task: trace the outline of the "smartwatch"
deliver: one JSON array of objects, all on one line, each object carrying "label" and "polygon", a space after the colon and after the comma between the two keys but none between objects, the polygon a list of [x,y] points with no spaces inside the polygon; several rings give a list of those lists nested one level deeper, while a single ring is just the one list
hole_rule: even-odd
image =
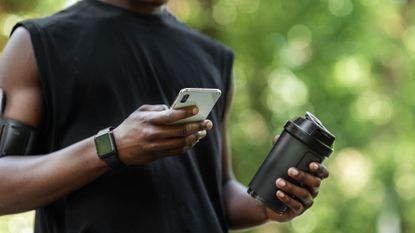
[{"label": "smartwatch", "polygon": [[95,135],[94,139],[97,153],[98,157],[106,162],[108,166],[112,168],[113,169],[119,169],[126,166],[123,162],[119,160],[115,141],[112,130],[113,130],[113,127],[108,127],[108,128],[101,130]]}]

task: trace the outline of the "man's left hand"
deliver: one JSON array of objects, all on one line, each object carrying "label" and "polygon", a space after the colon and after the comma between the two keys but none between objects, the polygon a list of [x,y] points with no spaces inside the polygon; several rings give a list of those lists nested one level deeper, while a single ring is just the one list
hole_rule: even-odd
[{"label": "man's left hand", "polygon": [[276,187],[279,189],[276,194],[276,197],[288,206],[288,211],[281,213],[277,213],[268,208],[266,211],[268,219],[274,221],[283,222],[287,222],[300,215],[313,205],[315,199],[319,192],[321,181],[329,176],[328,170],[321,164],[314,162],[309,164],[309,172],[305,172],[292,167],[288,171],[288,175],[303,185],[302,186],[298,186],[280,178],[276,180]]}]

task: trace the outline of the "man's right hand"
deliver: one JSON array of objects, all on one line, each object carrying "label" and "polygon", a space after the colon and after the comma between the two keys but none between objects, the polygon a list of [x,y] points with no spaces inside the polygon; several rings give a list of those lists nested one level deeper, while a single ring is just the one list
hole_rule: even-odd
[{"label": "man's right hand", "polygon": [[147,164],[155,160],[170,156],[179,155],[190,149],[201,139],[207,135],[206,130],[212,129],[213,125],[211,121],[207,120],[200,122],[172,125],[173,122],[198,114],[198,110],[196,106],[179,109],[169,109],[164,105],[144,105],[135,111],[114,130],[114,135],[117,146],[118,154],[121,161],[128,165],[140,165]]},{"label": "man's right hand", "polygon": [[[98,158],[93,137],[89,137],[70,146],[47,154],[26,156],[8,156],[0,158],[0,177],[8,177],[0,181],[0,215],[16,213],[34,209],[47,205],[85,186],[107,172],[109,168],[105,162]],[[212,128],[212,122],[207,121],[182,125],[169,125],[175,121],[193,115],[192,108],[179,110],[168,110],[166,106],[160,105],[148,105],[142,107],[133,113],[113,131],[118,148],[120,159],[127,164],[145,164],[160,158],[172,155],[177,155],[191,148],[197,140],[206,135],[206,130]],[[4,118],[13,119],[37,127],[41,127],[44,118],[44,95],[30,35],[26,29],[19,27],[13,34],[5,49],[0,60],[0,87],[4,89],[7,95],[7,101],[4,114]]]}]

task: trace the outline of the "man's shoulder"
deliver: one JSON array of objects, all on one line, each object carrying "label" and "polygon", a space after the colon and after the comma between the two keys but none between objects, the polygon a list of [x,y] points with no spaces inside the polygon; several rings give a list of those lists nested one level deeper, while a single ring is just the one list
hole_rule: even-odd
[{"label": "man's shoulder", "polygon": [[232,49],[217,39],[200,31],[200,30],[193,28],[190,27],[184,23],[179,21],[178,23],[178,27],[180,27],[184,34],[186,34],[188,39],[195,41],[206,49],[214,53],[224,54],[228,55],[232,55],[233,54]]},{"label": "man's shoulder", "polygon": [[193,31],[193,32],[195,35],[197,37],[202,41],[208,45],[208,46],[217,51],[223,53],[232,53],[232,52],[231,48],[230,48],[222,42],[217,39],[198,31],[194,30]]},{"label": "man's shoulder", "polygon": [[75,4],[57,12],[51,15],[39,18],[35,18],[26,20],[21,23],[26,26],[30,25],[38,29],[45,30],[51,30],[55,29],[60,30],[73,26],[76,24],[82,24],[82,22],[85,22],[87,13],[85,11],[87,5],[85,1],[80,1]]}]

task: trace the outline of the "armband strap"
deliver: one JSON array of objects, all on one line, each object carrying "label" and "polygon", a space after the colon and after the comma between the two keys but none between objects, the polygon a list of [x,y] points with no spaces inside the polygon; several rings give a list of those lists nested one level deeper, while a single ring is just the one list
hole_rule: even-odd
[{"label": "armband strap", "polygon": [[34,146],[36,137],[36,128],[18,121],[9,119],[0,119],[0,157],[10,155],[27,155],[33,153]]}]

